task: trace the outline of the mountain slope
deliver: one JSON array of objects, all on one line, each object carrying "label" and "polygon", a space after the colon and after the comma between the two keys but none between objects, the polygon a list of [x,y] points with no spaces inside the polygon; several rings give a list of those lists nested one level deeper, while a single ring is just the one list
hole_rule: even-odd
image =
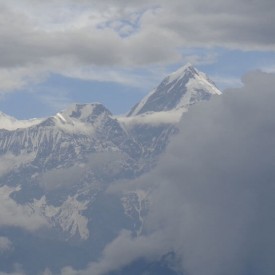
[{"label": "mountain slope", "polygon": [[[51,117],[37,120],[19,121],[2,113],[0,117],[0,198],[7,210],[13,205],[13,217],[18,212],[21,218],[16,220],[16,233],[12,234],[8,231],[14,227],[10,221],[0,228],[0,234],[9,238],[19,250],[15,253],[11,252],[10,259],[30,248],[23,262],[16,259],[24,267],[31,266],[26,274],[39,274],[43,268],[48,267],[48,261],[56,263],[53,271],[57,272],[64,265],[77,265],[78,261],[74,257],[76,249],[85,266],[88,260],[97,259],[105,245],[117,236],[122,229],[131,230],[134,236],[143,233],[143,217],[148,210],[149,204],[148,194],[124,190],[123,194],[115,195],[105,191],[114,183],[132,180],[152,169],[165,149],[171,136],[177,133],[177,123],[190,106],[202,100],[209,100],[211,96],[221,94],[212,82],[203,74],[188,64],[165,78],[156,89],[155,89],[131,110],[127,116],[114,117],[109,110],[99,103],[85,104],[75,104]],[[39,222],[26,237],[25,230],[29,231],[28,223],[20,223],[22,217],[27,221],[33,218]],[[36,248],[34,253],[31,247],[38,241],[48,249]],[[60,262],[55,254],[58,249],[67,250],[64,254],[58,255]],[[36,266],[31,265],[33,258],[40,258]],[[22,237],[27,239],[21,247]],[[44,259],[43,252],[50,256]],[[7,271],[12,267],[7,265]]]}]

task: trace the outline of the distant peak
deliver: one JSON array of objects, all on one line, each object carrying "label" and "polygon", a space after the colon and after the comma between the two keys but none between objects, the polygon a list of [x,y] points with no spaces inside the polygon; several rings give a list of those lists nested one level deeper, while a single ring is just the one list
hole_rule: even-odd
[{"label": "distant peak", "polygon": [[203,73],[197,70],[191,63],[188,63],[167,76],[153,91],[146,96],[135,106],[131,110],[128,114],[128,116],[134,116],[150,112],[159,112],[175,110],[180,108],[185,109],[197,102],[203,100],[208,100],[213,95],[220,95],[221,93],[212,81]]},{"label": "distant peak", "polygon": [[199,72],[191,63],[187,63],[187,64],[179,68],[175,71],[168,75],[166,78],[169,82],[174,81],[176,79],[184,77],[192,77],[199,74]]},{"label": "distant peak", "polygon": [[89,118],[91,118],[91,116],[98,116],[104,113],[108,115],[111,115],[111,113],[105,106],[100,103],[86,103],[88,104],[75,103],[60,113],[64,119],[68,118],[72,118],[77,119],[84,121],[89,121]]},{"label": "distant peak", "polygon": [[188,62],[188,63],[179,68],[178,70],[186,71],[187,70],[194,70],[195,68],[192,63]]}]

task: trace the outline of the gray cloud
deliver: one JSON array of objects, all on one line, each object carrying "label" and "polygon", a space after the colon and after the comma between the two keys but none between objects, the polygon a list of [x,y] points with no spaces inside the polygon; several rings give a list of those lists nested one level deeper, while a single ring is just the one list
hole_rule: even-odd
[{"label": "gray cloud", "polygon": [[[207,47],[216,46],[246,49],[275,50],[274,15],[275,6],[274,1],[243,0],[239,1],[235,0],[231,1],[219,0],[208,2],[200,0],[188,2],[176,1],[172,3],[162,0],[138,1],[128,1],[126,6],[125,1],[74,1],[70,0],[39,2],[31,0],[21,1],[0,1],[0,20],[1,24],[0,33],[2,57],[0,63],[0,90],[5,91],[18,89],[35,81],[41,81],[49,72],[79,77],[84,68],[95,66],[126,68],[156,64],[167,64],[183,60],[177,49],[190,46]],[[119,30],[130,30],[129,36],[121,36]],[[98,77],[91,72],[91,79]],[[82,73],[83,78],[88,76]]]},{"label": "gray cloud", "polygon": [[[144,235],[133,239],[122,234],[105,248],[101,261],[90,265],[86,271],[76,271],[70,268],[64,269],[72,274],[88,274],[92,267],[99,267],[98,275],[119,268],[142,256],[156,257],[171,250],[175,251],[180,260],[179,268],[191,275],[208,275],[231,274],[238,275],[255,274],[270,275],[275,273],[274,255],[275,251],[275,216],[274,212],[275,204],[275,126],[274,122],[275,112],[275,75],[256,71],[248,74],[243,78],[243,88],[226,91],[223,96],[217,97],[211,101],[194,107],[185,116],[180,126],[181,132],[171,143],[166,153],[154,171],[131,184],[116,188],[123,190],[136,187],[151,190],[151,209],[144,222]],[[126,261],[110,261],[118,258]]]},{"label": "gray cloud", "polygon": [[153,196],[153,208],[147,220],[150,229],[165,228],[165,232],[170,236],[174,236],[174,248],[183,260],[182,267],[194,275],[205,274],[213,275],[218,274],[273,274],[275,270],[273,258],[275,251],[275,239],[272,233],[275,228],[275,218],[274,214],[275,200],[274,146],[275,124],[274,126],[275,81],[274,74],[267,74],[259,72],[253,72],[243,77],[244,87],[239,89],[228,91],[221,97],[215,98],[212,102],[197,106],[183,119],[181,134],[174,140],[159,167],[148,180],[159,183]]},{"label": "gray cloud", "polygon": [[163,241],[162,236],[158,233],[151,235],[149,239],[145,236],[142,236],[136,239],[131,236],[131,232],[126,231],[122,231],[116,239],[108,245],[104,249],[102,257],[98,262],[94,262],[90,264],[86,270],[77,271],[70,267],[63,268],[61,273],[65,275],[90,275],[88,274],[98,275],[107,274],[112,271],[120,268],[131,262],[137,258],[141,257],[145,257],[151,260],[156,260],[161,257],[161,253],[169,248],[167,243]]}]

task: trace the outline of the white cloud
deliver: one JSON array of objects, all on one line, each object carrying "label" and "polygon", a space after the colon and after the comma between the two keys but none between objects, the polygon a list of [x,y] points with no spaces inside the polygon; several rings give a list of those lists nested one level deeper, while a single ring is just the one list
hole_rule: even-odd
[{"label": "white cloud", "polygon": [[[0,92],[19,89],[31,83],[45,79],[49,72],[79,77],[81,71],[81,77],[89,79],[99,79],[94,70],[83,74],[83,68],[96,67],[132,68],[139,66],[147,67],[154,64],[169,64],[183,61],[180,49],[193,46],[200,47],[208,47],[215,46],[245,49],[275,50],[274,29],[274,1],[254,1],[250,3],[245,0],[239,1],[235,0],[230,2],[223,0],[207,2],[200,0],[189,2],[173,1],[173,3],[162,0],[138,1],[118,1],[110,0],[102,2],[96,1],[44,1],[22,0],[5,1],[1,0],[0,22],[2,22],[0,32],[2,58],[0,62]],[[123,80],[107,74],[105,80],[117,81],[121,82],[127,80],[127,75],[123,75]],[[214,62],[216,56],[207,56],[203,62]],[[189,56],[194,62],[202,62],[195,56]]]},{"label": "white cloud", "polygon": [[47,221],[41,216],[37,214],[27,205],[21,205],[17,203],[9,196],[14,192],[19,191],[19,188],[11,188],[3,185],[0,189],[0,196],[1,200],[0,211],[0,227],[12,226],[13,227],[19,227],[29,231],[35,231],[42,227],[48,226]]}]

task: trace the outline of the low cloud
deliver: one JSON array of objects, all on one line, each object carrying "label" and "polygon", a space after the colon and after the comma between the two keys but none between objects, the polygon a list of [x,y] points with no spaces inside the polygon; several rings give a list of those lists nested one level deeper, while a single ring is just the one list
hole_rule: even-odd
[{"label": "low cloud", "polygon": [[130,232],[125,230],[121,232],[117,238],[112,242],[106,246],[103,252],[102,257],[98,262],[94,262],[90,264],[86,270],[77,271],[70,267],[66,267],[62,269],[62,275],[90,275],[88,274],[98,275],[107,274],[113,270],[117,270],[130,263],[138,258],[147,258],[151,260],[158,260],[162,255],[162,253],[168,250],[169,252],[169,243],[163,241],[162,235],[158,233],[148,236],[150,237],[142,236],[138,238],[133,238]]},{"label": "low cloud", "polygon": [[11,188],[7,186],[2,186],[0,189],[0,197],[1,201],[0,210],[0,227],[7,227],[11,226],[14,227],[18,227],[30,231],[35,231],[42,227],[48,226],[47,221],[43,217],[36,213],[34,209],[33,209],[28,205],[21,205],[17,203],[10,196],[12,193],[21,190],[18,188]]},{"label": "low cloud", "polygon": [[125,127],[130,128],[138,124],[145,124],[157,126],[159,125],[172,124],[178,123],[181,119],[182,113],[187,111],[187,109],[179,109],[177,110],[158,112],[156,112],[148,113],[136,116],[130,117],[121,116],[116,118],[125,126]]},{"label": "low cloud", "polygon": [[243,77],[243,87],[238,89],[225,92],[223,96],[214,98],[211,102],[195,106],[184,118],[181,124],[181,134],[174,139],[156,171],[151,174],[146,181],[156,182],[156,189],[152,195],[152,208],[147,220],[147,225],[150,230],[158,230],[163,227],[165,233],[164,237],[174,236],[173,245],[175,250],[182,260],[182,269],[194,275],[243,274],[274,274],[275,266],[272,259],[275,252],[275,239],[272,233],[275,228],[275,218],[273,210],[275,206],[275,175],[274,171],[275,141],[274,107],[275,101],[275,75],[259,72],[252,72]]},{"label": "low cloud", "polygon": [[[73,166],[69,167],[65,167],[53,169],[45,172],[39,178],[39,185],[46,191],[51,191],[63,189],[64,190],[68,189],[85,179],[89,173],[95,173],[98,177],[108,174],[109,177],[111,172],[115,174],[120,170],[120,161],[125,160],[126,156],[118,152],[114,151],[115,152],[100,152],[92,153],[87,155],[85,161],[80,162]],[[98,182],[94,182],[94,188],[97,188]]]},{"label": "low cloud", "polygon": [[[28,163],[32,161],[35,157],[33,154],[21,154],[20,156],[16,156],[11,153],[7,153],[6,155],[0,157],[0,177],[4,176],[5,175],[14,169],[15,169],[24,163]],[[7,129],[10,126],[12,127],[13,125],[6,125],[8,126]]]},{"label": "low cloud", "polygon": [[23,270],[21,265],[16,263],[15,262],[14,267],[12,272],[4,272],[0,271],[0,275],[26,275],[26,274]]}]

